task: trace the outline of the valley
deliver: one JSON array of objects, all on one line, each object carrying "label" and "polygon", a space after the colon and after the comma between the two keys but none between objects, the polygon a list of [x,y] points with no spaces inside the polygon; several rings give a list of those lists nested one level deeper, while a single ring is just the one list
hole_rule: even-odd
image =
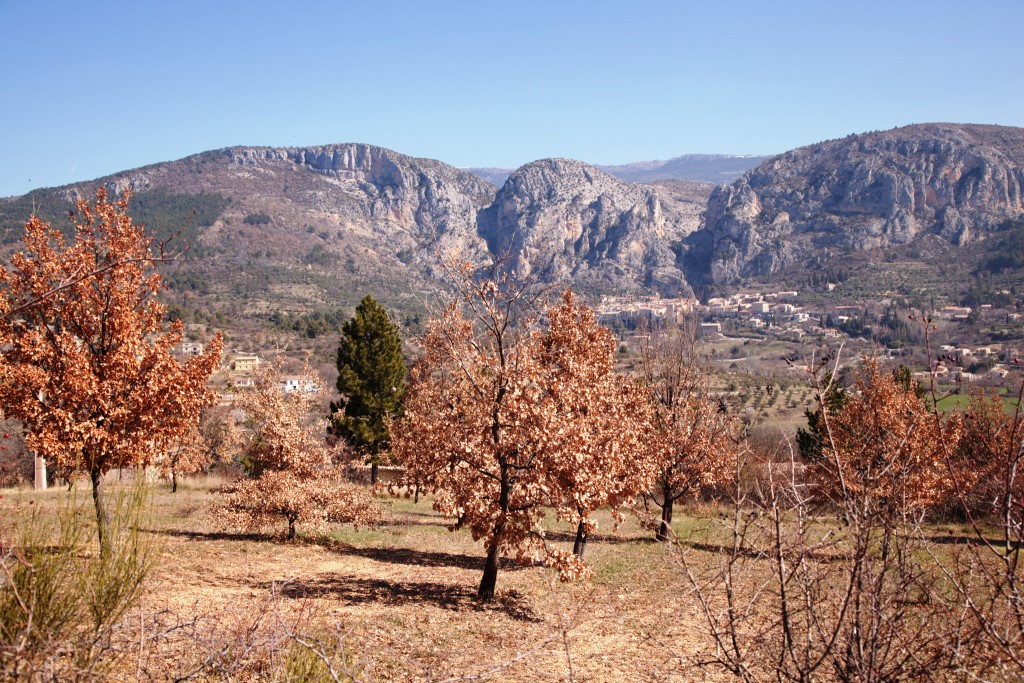
[{"label": "valley", "polygon": [[[286,149],[245,147],[216,150],[67,187],[36,190],[22,197],[0,200],[0,244],[5,255],[16,249],[21,224],[33,210],[66,230],[73,197],[89,195],[97,185],[134,192],[130,211],[178,257],[160,266],[171,317],[184,322],[188,341],[203,343],[219,330],[235,352],[311,359],[330,382],[338,327],[367,292],[385,304],[412,340],[449,291],[444,264],[456,259],[480,263],[499,257],[504,266],[553,290],[569,285],[600,311],[604,299],[633,303],[678,297],[715,333],[706,339],[725,388],[746,376],[794,382],[791,362],[843,342],[847,355],[882,354],[922,372],[930,365],[922,333],[906,324],[910,315],[962,304],[974,312],[966,319],[943,322],[931,341],[934,349],[947,344],[993,348],[999,371],[976,374],[956,365],[972,381],[1006,388],[1019,378],[1014,359],[1024,336],[1018,312],[1024,284],[1023,130],[1012,127],[928,124],[828,141],[770,158],[702,155],[602,168],[567,159],[539,160],[515,170],[461,170],[438,161],[414,158],[371,145],[351,144]],[[638,316],[608,316],[628,355],[635,352]],[[772,348],[771,352],[724,359],[722,349]],[[761,298],[774,292],[796,292],[785,300]]]}]

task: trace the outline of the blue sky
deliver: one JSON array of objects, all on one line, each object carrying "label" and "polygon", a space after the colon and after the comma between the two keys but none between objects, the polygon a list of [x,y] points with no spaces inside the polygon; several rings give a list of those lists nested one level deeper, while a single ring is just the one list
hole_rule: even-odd
[{"label": "blue sky", "polygon": [[91,178],[230,145],[290,146],[362,141],[463,166],[516,166],[542,157],[567,156],[595,163],[619,163],[697,153],[768,154],[852,133],[930,121],[972,122],[1024,126],[1024,55],[1019,34],[1024,18],[1024,1],[861,1],[573,1],[258,2],[0,0],[0,197]]}]

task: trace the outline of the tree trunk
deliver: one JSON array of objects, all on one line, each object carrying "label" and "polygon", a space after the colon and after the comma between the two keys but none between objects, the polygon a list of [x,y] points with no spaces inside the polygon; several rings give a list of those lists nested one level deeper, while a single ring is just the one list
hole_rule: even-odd
[{"label": "tree trunk", "polygon": [[656,538],[659,541],[670,541],[673,507],[674,502],[670,495],[666,495],[662,507],[661,523]]},{"label": "tree trunk", "polygon": [[415,486],[414,499],[414,504],[418,504],[419,497],[420,493],[420,488],[418,482]]},{"label": "tree trunk", "polygon": [[100,545],[101,555],[105,555],[107,551],[104,541],[104,528],[106,524],[105,514],[103,509],[101,488],[102,480],[102,473],[98,470],[91,470],[90,475],[97,525],[97,532],[98,540]]},{"label": "tree trunk", "polygon": [[478,599],[485,602],[489,602],[494,598],[498,568],[498,548],[496,542],[488,550],[483,576],[478,591]]},{"label": "tree trunk", "polygon": [[377,484],[379,472],[379,464],[376,462],[372,462],[371,465],[370,481],[371,485],[375,486]]},{"label": "tree trunk", "polygon": [[578,526],[573,552],[581,561],[583,560],[588,536],[584,522],[581,520]]},{"label": "tree trunk", "polygon": [[295,535],[295,518],[290,516],[288,518],[288,528],[287,539],[289,540],[294,539]]},{"label": "tree trunk", "polygon": [[478,599],[485,602],[491,601],[494,597],[498,567],[498,550],[504,535],[504,529],[506,525],[510,498],[509,494],[510,488],[508,481],[507,468],[503,467],[502,473],[500,498],[499,502],[503,515],[501,519],[493,529],[483,575],[478,591]]},{"label": "tree trunk", "polygon": [[172,490],[171,488],[172,493],[176,493],[177,489],[177,481],[176,472],[173,468],[171,471],[172,485]]}]

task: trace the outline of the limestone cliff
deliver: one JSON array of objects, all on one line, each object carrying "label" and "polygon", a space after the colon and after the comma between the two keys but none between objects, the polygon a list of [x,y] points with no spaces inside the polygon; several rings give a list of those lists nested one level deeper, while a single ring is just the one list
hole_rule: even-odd
[{"label": "limestone cliff", "polygon": [[770,159],[710,196],[702,230],[691,238],[691,276],[717,284],[744,277],[766,275],[791,266],[828,248],[837,253],[905,244],[924,234],[935,234],[957,246],[979,239],[1024,212],[1024,129],[977,125],[927,124],[853,136],[800,148]]},{"label": "limestone cliff", "polygon": [[567,159],[545,159],[522,166],[510,175],[491,206],[479,213],[478,228],[493,254],[507,256],[511,267],[522,273],[536,273],[546,280],[571,281],[593,290],[624,291],[650,288],[667,295],[689,291],[673,247],[695,227],[695,222],[686,220],[685,210],[663,190],[656,187],[629,184],[584,163]]}]

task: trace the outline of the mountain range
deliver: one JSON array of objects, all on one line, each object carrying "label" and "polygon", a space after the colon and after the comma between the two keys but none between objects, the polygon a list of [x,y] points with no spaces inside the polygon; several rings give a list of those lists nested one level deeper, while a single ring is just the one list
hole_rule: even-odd
[{"label": "mountain range", "polygon": [[502,255],[515,270],[578,288],[587,295],[640,293],[705,294],[754,281],[799,280],[812,268],[863,268],[873,282],[887,264],[912,262],[929,269],[942,259],[956,262],[964,279],[987,273],[1014,276],[1024,265],[1024,129],[966,124],[924,124],[822,142],[769,158],[704,155],[602,168],[569,159],[541,159],[507,173],[500,169],[463,169],[365,144],[344,144],[302,148],[232,147],[119,173],[90,182],[42,190],[0,201],[0,244],[12,251],[25,219],[33,211],[69,229],[64,213],[76,196],[91,194],[97,185],[134,190],[131,212],[160,238],[176,233],[191,246],[185,258],[164,268],[170,299],[183,310],[215,312],[227,320],[272,318],[316,310],[347,310],[370,291],[403,316],[415,317],[442,282],[440,263],[454,257],[478,261]]},{"label": "mountain range", "polygon": [[[650,183],[659,181],[684,180],[717,183],[726,183],[734,180],[751,168],[770,158],[765,156],[738,155],[690,154],[664,160],[635,162],[621,165],[593,165],[598,169],[623,180],[638,183]],[[515,169],[489,168],[468,168],[464,169],[500,187]]]}]

